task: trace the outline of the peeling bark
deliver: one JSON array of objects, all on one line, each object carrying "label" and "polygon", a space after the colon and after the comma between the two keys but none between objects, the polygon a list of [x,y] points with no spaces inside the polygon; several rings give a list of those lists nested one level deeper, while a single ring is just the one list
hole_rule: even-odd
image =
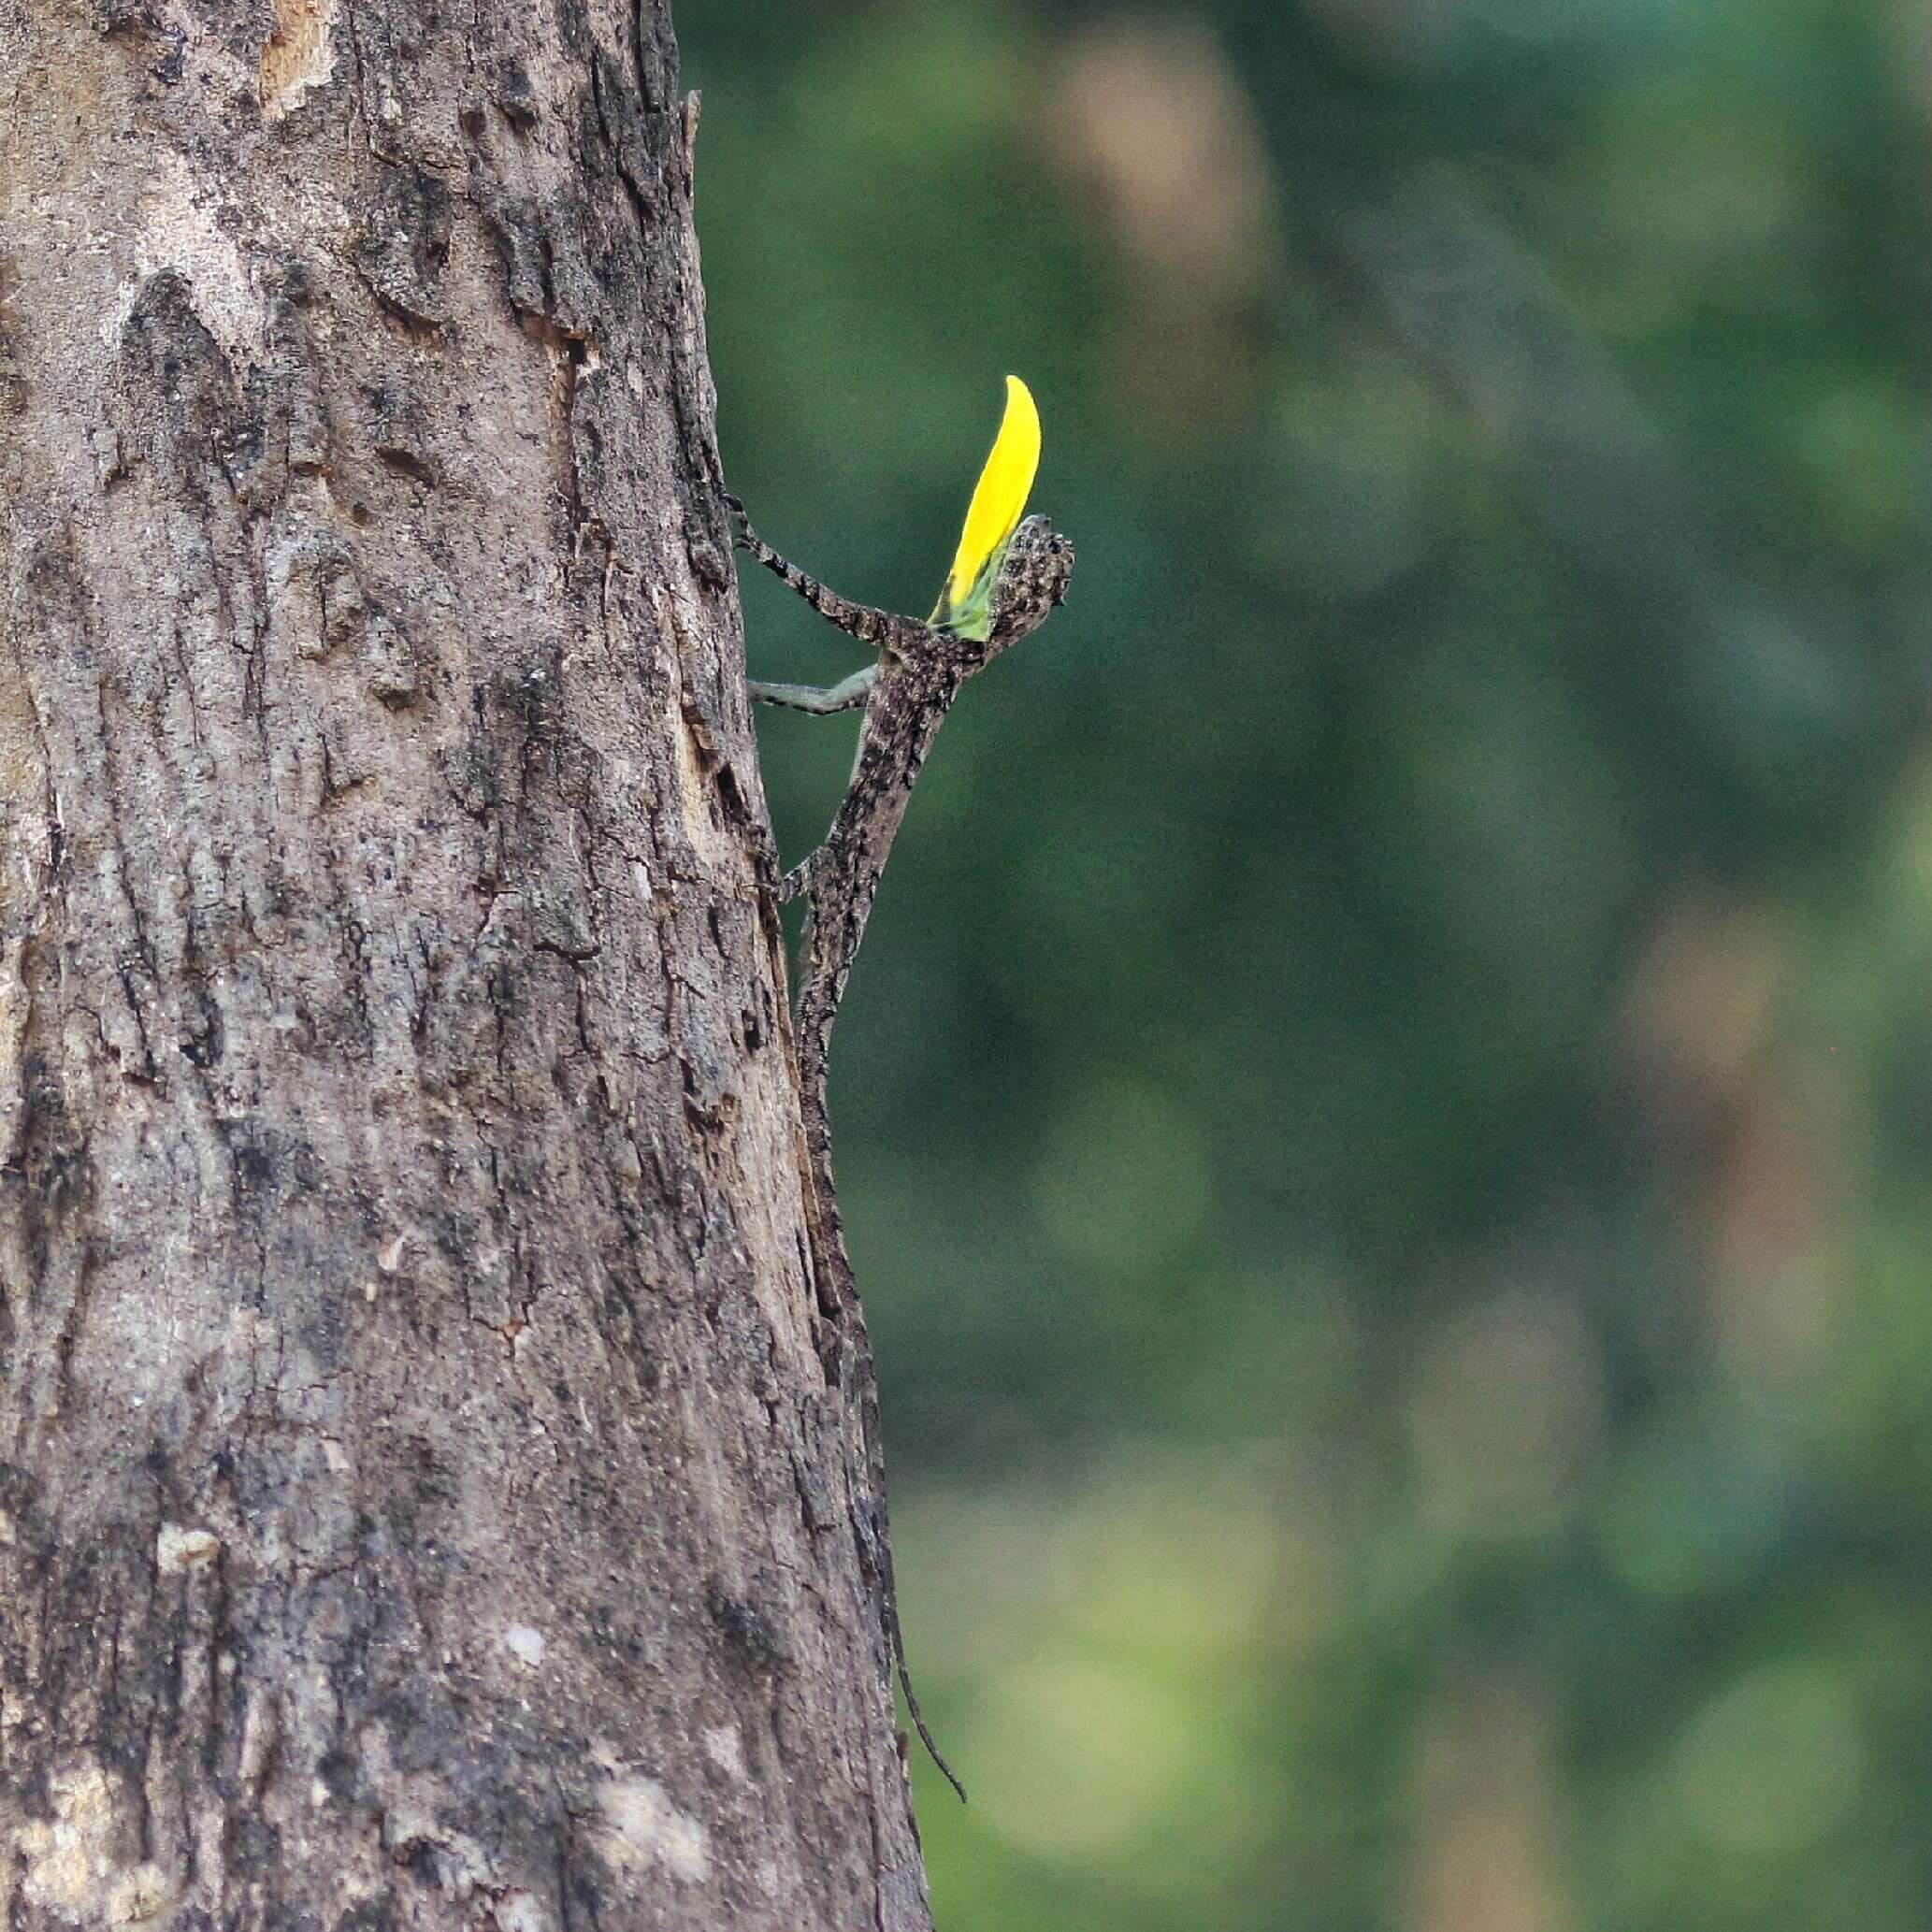
[{"label": "peeling bark", "polygon": [[0,7],[0,1918],[10,1927],[916,1928],[929,1925],[872,1576],[853,1525],[872,1520],[850,1405],[821,1366],[777,931],[758,896],[771,848],[745,704],[690,210],[692,146],[666,6],[478,0],[458,18],[396,0],[15,0]]}]

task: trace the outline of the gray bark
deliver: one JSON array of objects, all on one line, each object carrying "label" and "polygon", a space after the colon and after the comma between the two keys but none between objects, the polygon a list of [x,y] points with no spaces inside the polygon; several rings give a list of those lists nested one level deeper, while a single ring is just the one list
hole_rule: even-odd
[{"label": "gray bark", "polygon": [[0,1920],[12,1928],[923,1928],[929,1918],[889,1697],[858,1405],[826,1375],[779,946],[716,454],[690,208],[692,139],[665,2],[470,0],[0,0]]}]

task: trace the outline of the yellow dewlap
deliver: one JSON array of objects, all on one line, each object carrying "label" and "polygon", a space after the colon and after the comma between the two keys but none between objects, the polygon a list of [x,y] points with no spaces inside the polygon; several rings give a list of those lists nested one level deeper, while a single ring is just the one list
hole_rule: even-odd
[{"label": "yellow dewlap", "polygon": [[1038,468],[1042,440],[1039,414],[1029,389],[1019,378],[1008,374],[1005,411],[995,441],[978,479],[965,520],[958,552],[931,621],[938,622],[966,606],[988,564],[1011,539],[1022,513]]}]

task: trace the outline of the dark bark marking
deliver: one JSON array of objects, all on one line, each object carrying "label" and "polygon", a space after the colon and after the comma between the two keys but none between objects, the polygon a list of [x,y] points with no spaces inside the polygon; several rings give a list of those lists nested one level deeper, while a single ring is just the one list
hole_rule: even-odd
[{"label": "dark bark marking", "polygon": [[180,273],[169,268],[149,278],[140,288],[120,334],[121,368],[129,413],[122,433],[128,459],[150,461],[171,492],[205,507],[218,483],[224,494],[232,493],[234,471],[260,449],[261,423],[241,407],[234,368],[194,307],[191,286]]},{"label": "dark bark marking", "polygon": [[709,1612],[743,1661],[760,1672],[782,1673],[790,1670],[796,1662],[795,1649],[774,1612],[744,1593],[733,1593],[714,1579],[707,1585],[706,1601]]},{"label": "dark bark marking", "polygon": [[448,309],[438,285],[447,261],[454,229],[450,193],[436,176],[411,164],[394,164],[382,167],[356,240],[355,260],[358,275],[386,310],[411,324],[433,329],[448,320]]}]

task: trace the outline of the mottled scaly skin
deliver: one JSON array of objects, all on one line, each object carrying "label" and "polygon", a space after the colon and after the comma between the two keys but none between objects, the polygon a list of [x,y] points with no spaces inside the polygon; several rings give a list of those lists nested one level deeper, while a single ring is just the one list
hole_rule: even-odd
[{"label": "mottled scaly skin", "polygon": [[1064,598],[1074,561],[1073,545],[1042,516],[1029,517],[1017,527],[993,591],[988,637],[978,641],[841,598],[771,549],[743,522],[739,542],[839,627],[881,651],[875,676],[866,696],[858,753],[848,790],[822,845],[783,880],[780,897],[808,896],[808,921],[802,947],[796,1040],[801,1088],[826,1149],[824,1094],[830,1034],[884,867],[931,743],[964,680],[1036,627]]},{"label": "mottled scaly skin", "polygon": [[[886,1529],[884,1476],[872,1359],[832,1185],[827,1075],[831,1032],[884,868],[926,756],[961,685],[995,656],[1038,627],[1064,598],[1074,561],[1073,545],[1042,516],[1028,517],[1016,529],[991,594],[988,637],[978,640],[843,599],[758,540],[733,498],[739,523],[738,543],[834,624],[881,654],[867,690],[856,762],[847,791],[823,843],[782,881],[780,898],[806,896],[807,913],[801,942],[794,1042],[812,1181],[811,1215],[822,1311],[838,1326],[840,1340],[829,1368],[855,1398],[867,1493],[860,1510],[861,1552],[879,1583],[884,1618],[909,1711],[935,1762],[964,1796],[924,1725],[907,1675]],[[816,711],[862,701],[857,690],[850,698],[754,685],[755,695]]]},{"label": "mottled scaly skin", "polygon": [[907,809],[915,782],[963,676],[948,663],[908,658],[884,666],[867,699],[857,757],[848,790],[823,844],[784,882],[783,896],[807,895],[807,916],[801,941],[795,1042],[807,1135],[824,1199],[831,1204],[827,1075],[831,1033],[890,848]]}]

